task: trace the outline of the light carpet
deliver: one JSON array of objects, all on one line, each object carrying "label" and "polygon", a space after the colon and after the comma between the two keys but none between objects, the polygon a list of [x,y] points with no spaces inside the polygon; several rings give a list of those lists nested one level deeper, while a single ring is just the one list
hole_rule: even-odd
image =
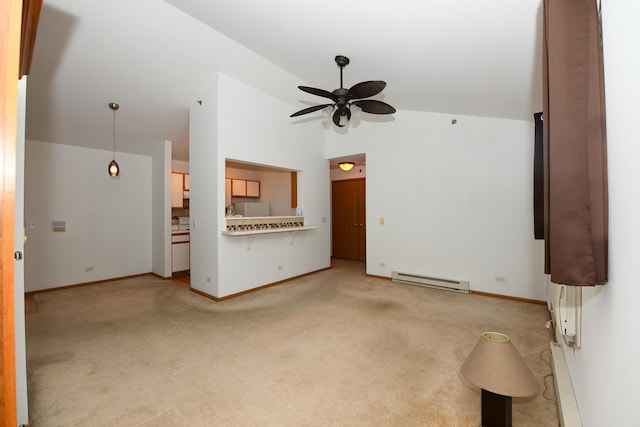
[{"label": "light carpet", "polygon": [[513,422],[515,426],[558,426],[558,420],[548,350],[547,312],[545,306],[406,285],[366,276],[362,263],[335,261],[331,269],[216,304],[170,281],[148,276],[34,295],[38,313],[26,317],[30,426],[448,426],[478,426],[480,422],[480,390],[464,380],[458,369],[483,331],[499,331],[509,336],[539,381],[542,390],[532,398],[513,398]]}]

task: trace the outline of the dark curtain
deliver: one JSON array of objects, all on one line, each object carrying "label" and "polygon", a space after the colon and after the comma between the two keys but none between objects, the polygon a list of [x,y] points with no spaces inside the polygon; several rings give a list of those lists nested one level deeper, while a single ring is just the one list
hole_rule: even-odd
[{"label": "dark curtain", "polygon": [[543,147],[543,127],[542,112],[534,114],[535,133],[534,136],[534,164],[533,193],[534,197],[533,201],[534,213],[534,239],[544,239],[544,176]]},{"label": "dark curtain", "polygon": [[545,272],[550,274],[553,282],[574,285],[599,285],[607,282],[608,232],[608,212],[603,69],[600,24],[595,0],[544,0],[543,87],[543,141],[545,203],[544,207],[545,237]]}]

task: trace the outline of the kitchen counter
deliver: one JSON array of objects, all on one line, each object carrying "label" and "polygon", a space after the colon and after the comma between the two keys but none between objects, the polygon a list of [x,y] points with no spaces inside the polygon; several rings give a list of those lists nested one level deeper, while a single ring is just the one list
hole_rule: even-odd
[{"label": "kitchen counter", "polygon": [[257,217],[226,217],[226,231],[229,232],[265,230],[273,230],[282,229],[299,228],[304,226],[304,216],[279,216]]},{"label": "kitchen counter", "polygon": [[223,235],[234,236],[250,235],[287,232],[295,232],[303,230],[310,230],[317,227],[305,226],[303,216],[280,216],[258,217],[241,217],[234,216],[226,218],[226,230],[221,231]]},{"label": "kitchen counter", "polygon": [[292,227],[272,229],[259,229],[236,231],[222,231],[220,234],[230,236],[241,236],[263,234],[279,233],[290,232],[295,232],[307,230],[313,230],[318,228],[315,226],[298,226],[296,227]]},{"label": "kitchen counter", "polygon": [[171,233],[174,234],[178,234],[187,233],[187,235],[190,231],[190,224],[186,223],[184,224],[171,224]]}]

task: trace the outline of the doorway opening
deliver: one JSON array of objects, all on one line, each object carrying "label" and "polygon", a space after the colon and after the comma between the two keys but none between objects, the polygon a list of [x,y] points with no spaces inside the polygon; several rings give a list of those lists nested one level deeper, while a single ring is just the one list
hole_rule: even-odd
[{"label": "doorway opening", "polygon": [[[366,263],[366,168],[365,155],[362,154],[331,160],[331,176],[332,184],[331,188],[332,212],[332,258],[336,259]],[[345,161],[352,162],[356,165],[350,170],[345,172],[338,167],[339,163]]]}]

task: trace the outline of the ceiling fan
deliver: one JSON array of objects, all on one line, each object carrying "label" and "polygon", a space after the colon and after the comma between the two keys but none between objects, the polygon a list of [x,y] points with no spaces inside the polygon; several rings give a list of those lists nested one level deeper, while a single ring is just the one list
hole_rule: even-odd
[{"label": "ceiling fan", "polygon": [[347,123],[351,117],[350,105],[355,105],[361,108],[362,111],[373,114],[392,114],[396,112],[395,108],[388,104],[381,101],[364,99],[375,95],[379,93],[385,88],[386,84],[384,81],[367,81],[356,84],[348,89],[343,88],[343,68],[351,62],[347,57],[339,55],[335,57],[335,61],[340,68],[340,88],[336,89],[331,92],[321,89],[304,86],[298,86],[299,90],[315,95],[331,99],[332,103],[313,106],[298,111],[289,117],[295,117],[323,109],[327,107],[334,107],[333,120],[334,124],[339,127],[345,127],[345,120],[340,120],[346,118]]}]

